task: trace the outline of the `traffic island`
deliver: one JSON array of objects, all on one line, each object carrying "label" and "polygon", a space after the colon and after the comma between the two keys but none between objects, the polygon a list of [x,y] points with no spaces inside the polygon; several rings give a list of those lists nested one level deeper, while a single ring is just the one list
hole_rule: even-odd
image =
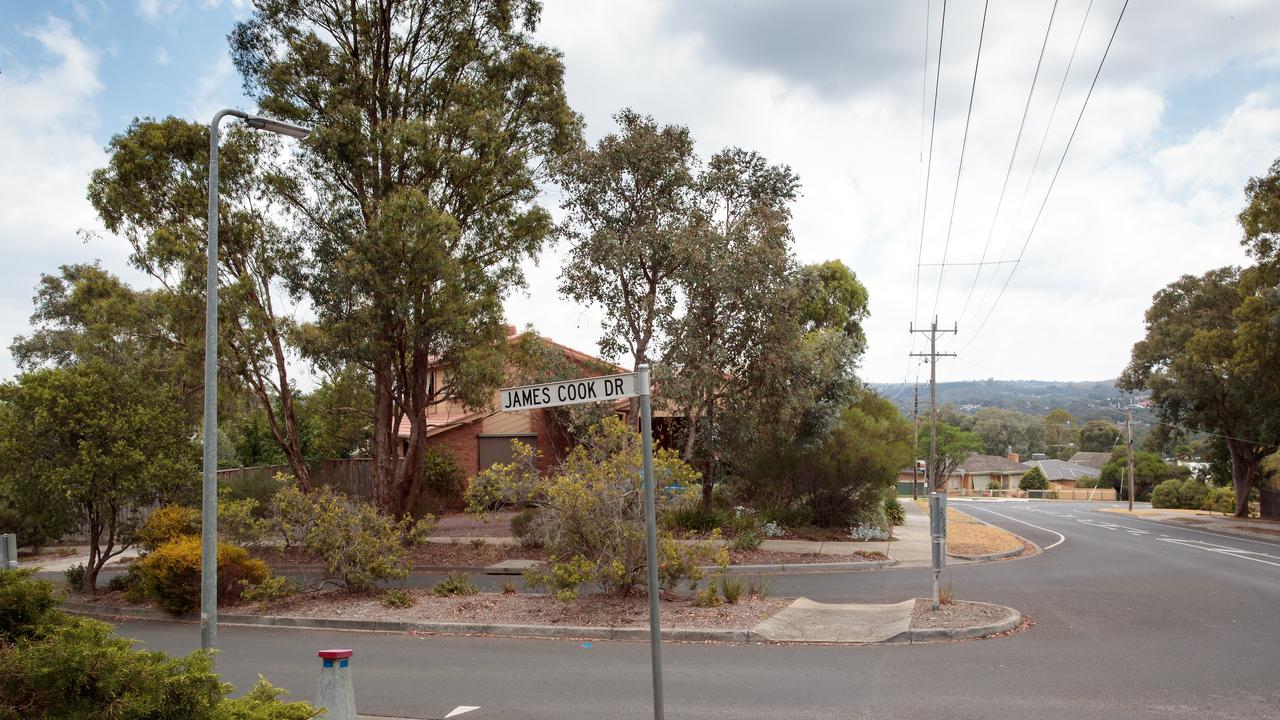
[{"label": "traffic island", "polygon": [[[450,598],[416,598],[412,608],[386,608],[373,596],[354,596],[345,601],[297,603],[265,613],[246,607],[228,608],[220,614],[221,624],[285,628],[514,637],[641,641],[649,639],[644,595],[630,598],[585,597],[566,605],[548,597],[485,594]],[[928,600],[911,600],[890,604],[828,604],[801,598],[754,598],[715,607],[699,607],[688,599],[661,602],[663,640],[681,642],[751,642],[851,644],[920,643],[974,638],[1003,633],[1021,626],[1022,616],[1014,609],[982,603],[954,602],[940,613],[921,612]],[[116,620],[137,619],[192,623],[196,617],[177,617],[155,608],[133,606],[71,598],[64,603],[65,611]]]}]

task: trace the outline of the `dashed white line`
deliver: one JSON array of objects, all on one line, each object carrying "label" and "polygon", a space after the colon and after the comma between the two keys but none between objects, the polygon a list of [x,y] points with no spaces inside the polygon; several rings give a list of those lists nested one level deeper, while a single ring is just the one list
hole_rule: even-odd
[{"label": "dashed white line", "polygon": [[973,509],[978,509],[1034,528],[1052,534],[1057,535],[1059,540],[1043,549],[1047,551],[1065,542],[1066,537],[1061,533],[1026,522],[1022,520],[982,507],[975,505]]}]

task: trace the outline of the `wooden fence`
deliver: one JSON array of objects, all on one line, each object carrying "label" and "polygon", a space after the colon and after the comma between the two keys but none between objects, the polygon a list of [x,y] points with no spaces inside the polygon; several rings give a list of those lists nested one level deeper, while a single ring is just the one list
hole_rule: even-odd
[{"label": "wooden fence", "polygon": [[[312,487],[327,486],[353,497],[373,500],[373,460],[369,458],[353,458],[319,461],[308,466]],[[219,487],[231,487],[243,494],[264,499],[275,487],[274,477],[278,473],[293,474],[289,465],[273,465],[219,470],[217,474]]]}]

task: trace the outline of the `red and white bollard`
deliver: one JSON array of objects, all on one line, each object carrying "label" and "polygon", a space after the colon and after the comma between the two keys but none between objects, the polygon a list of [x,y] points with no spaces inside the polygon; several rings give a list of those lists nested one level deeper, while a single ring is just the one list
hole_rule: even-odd
[{"label": "red and white bollard", "polygon": [[348,649],[319,650],[318,654],[322,662],[314,706],[328,710],[323,716],[326,720],[357,720],[350,666],[350,661],[354,650]]}]

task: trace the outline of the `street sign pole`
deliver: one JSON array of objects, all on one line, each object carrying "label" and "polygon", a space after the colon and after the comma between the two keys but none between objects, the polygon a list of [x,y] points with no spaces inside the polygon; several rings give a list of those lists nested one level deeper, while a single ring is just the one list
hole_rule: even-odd
[{"label": "street sign pole", "polygon": [[501,411],[512,412],[592,402],[609,402],[629,397],[637,397],[639,402],[642,449],[642,466],[647,559],[654,718],[660,720],[664,718],[659,601],[660,591],[658,567],[659,562],[656,526],[655,488],[653,467],[652,415],[649,366],[643,363],[632,373],[561,381],[502,389],[500,393]]},{"label": "street sign pole", "polygon": [[664,715],[659,600],[660,588],[658,578],[658,556],[656,526],[656,514],[652,451],[652,415],[650,385],[650,368],[646,363],[637,367],[636,382],[641,420],[643,482],[644,482],[649,607],[653,695],[655,720],[663,720]]}]

